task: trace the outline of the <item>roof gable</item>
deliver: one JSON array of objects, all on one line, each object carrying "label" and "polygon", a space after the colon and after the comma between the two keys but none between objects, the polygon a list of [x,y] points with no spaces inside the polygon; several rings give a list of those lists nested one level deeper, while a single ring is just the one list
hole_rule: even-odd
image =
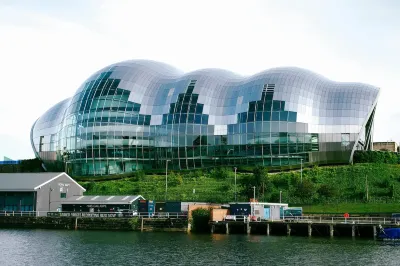
[{"label": "roof gable", "polygon": [[84,191],[87,191],[68,175],[62,172],[58,172],[52,173],[47,172],[43,173],[4,173],[0,174],[0,191],[34,191],[46,184],[64,175],[68,177],[72,182],[76,184]]}]

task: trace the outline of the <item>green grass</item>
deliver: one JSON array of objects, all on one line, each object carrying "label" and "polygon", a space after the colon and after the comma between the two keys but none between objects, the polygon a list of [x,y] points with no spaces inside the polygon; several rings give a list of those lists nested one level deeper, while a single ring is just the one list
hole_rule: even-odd
[{"label": "green grass", "polygon": [[[400,166],[387,164],[357,164],[342,166],[316,167],[303,170],[302,183],[300,171],[295,171],[272,173],[263,181],[266,185],[262,188],[258,185],[256,197],[259,201],[278,202],[282,190],[282,201],[288,203],[292,206],[304,206],[304,212],[323,213],[336,213],[353,212],[357,213],[370,212],[400,212]],[[217,202],[224,203],[234,201],[235,194],[234,175],[231,168],[219,171],[198,171],[168,173],[168,200]],[[165,174],[159,174],[146,175],[142,173],[115,180],[87,181],[79,181],[87,190],[86,194],[97,195],[143,195],[146,199],[165,200]],[[236,188],[238,201],[248,201],[253,193],[252,187],[253,173],[237,173],[237,184]],[[362,202],[370,202],[366,204]]]}]

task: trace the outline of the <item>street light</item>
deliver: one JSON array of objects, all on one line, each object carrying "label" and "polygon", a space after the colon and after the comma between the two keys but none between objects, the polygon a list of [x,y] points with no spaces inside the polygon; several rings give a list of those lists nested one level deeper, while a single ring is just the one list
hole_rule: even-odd
[{"label": "street light", "polygon": [[303,159],[301,159],[301,184],[302,182],[302,165]]},{"label": "street light", "polygon": [[167,201],[167,197],[168,181],[168,162],[172,160],[166,160],[166,182],[165,186],[166,184],[165,191],[165,201]]},{"label": "street light", "polygon": [[68,173],[68,166],[67,168],[68,163],[72,163],[68,161],[65,161],[65,173],[69,174]]},{"label": "street light", "polygon": [[282,203],[282,191],[280,191],[280,203]]},{"label": "street light", "polygon": [[53,190],[50,186],[49,189],[49,208],[48,210],[50,213],[51,209],[51,191],[53,191]]},{"label": "street light", "polygon": [[230,158],[228,157],[229,153],[229,152],[234,151],[234,149],[230,149],[227,151],[228,163],[229,165],[230,163]]},{"label": "street light", "polygon": [[[255,188],[257,187],[253,186],[253,205],[254,205],[256,201],[255,196]],[[255,209],[254,211],[255,207],[254,209],[255,206],[253,206],[252,211],[252,216],[255,216]]]},{"label": "street light", "polygon": [[235,177],[235,184],[234,188],[235,202],[237,202],[237,196],[236,187],[237,173],[237,167],[234,167]]}]

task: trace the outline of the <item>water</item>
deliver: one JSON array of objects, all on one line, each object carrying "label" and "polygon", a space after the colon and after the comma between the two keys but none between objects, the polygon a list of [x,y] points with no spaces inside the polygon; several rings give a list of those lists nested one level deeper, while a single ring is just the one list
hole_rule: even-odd
[{"label": "water", "polygon": [[0,229],[0,265],[145,265],[325,265],[399,265],[400,246],[386,245],[373,240],[342,238],[318,238],[274,236],[240,235],[201,235],[178,233],[154,233],[87,231],[24,230],[10,230]]}]

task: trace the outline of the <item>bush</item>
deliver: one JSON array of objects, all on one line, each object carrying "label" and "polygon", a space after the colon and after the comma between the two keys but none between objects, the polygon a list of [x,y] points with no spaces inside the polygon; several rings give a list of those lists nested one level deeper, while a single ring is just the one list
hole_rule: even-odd
[{"label": "bush", "polygon": [[209,223],[211,215],[211,209],[207,209],[199,208],[200,209],[193,210],[192,213],[192,217],[190,223],[191,221],[192,232],[201,233],[209,232]]},{"label": "bush", "polygon": [[232,170],[227,168],[222,167],[218,167],[213,169],[210,171],[210,177],[216,179],[227,179],[233,174]]},{"label": "bush", "polygon": [[394,164],[398,164],[399,162],[400,157],[398,153],[381,151],[355,151],[354,153],[353,162],[356,163],[379,163]]},{"label": "bush", "polygon": [[139,230],[141,225],[140,222],[140,221],[138,217],[134,217],[129,220],[130,227],[131,225],[132,230]]}]

